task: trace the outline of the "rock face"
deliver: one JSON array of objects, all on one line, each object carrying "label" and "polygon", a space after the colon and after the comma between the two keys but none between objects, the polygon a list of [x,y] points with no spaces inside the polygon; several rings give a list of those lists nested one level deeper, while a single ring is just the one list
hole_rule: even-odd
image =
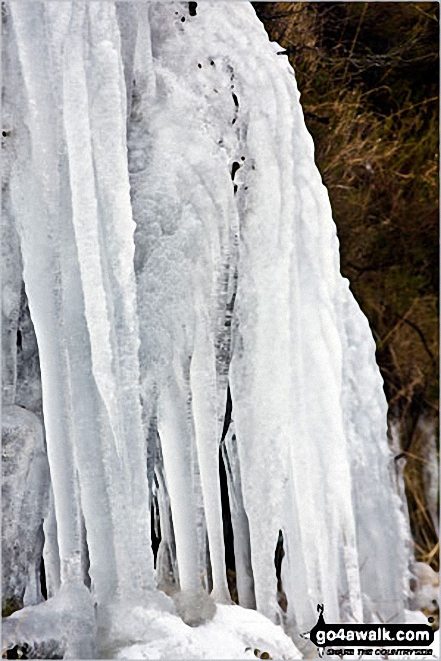
[{"label": "rock face", "polygon": [[41,602],[40,577],[40,565],[43,543],[43,519],[46,513],[48,499],[49,471],[45,448],[42,423],[35,414],[18,406],[13,405],[4,407],[2,425],[2,493],[3,515],[2,560],[2,612],[6,614],[23,606]]},{"label": "rock face", "polygon": [[19,406],[34,412],[41,418],[42,412],[42,392],[38,348],[37,341],[30,313],[26,294],[23,285],[21,294],[20,307],[18,322],[16,355],[16,377],[15,404]]}]

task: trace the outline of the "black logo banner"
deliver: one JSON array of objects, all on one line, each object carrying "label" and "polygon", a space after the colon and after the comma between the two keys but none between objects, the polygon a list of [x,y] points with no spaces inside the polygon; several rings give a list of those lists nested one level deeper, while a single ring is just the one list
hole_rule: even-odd
[{"label": "black logo banner", "polygon": [[370,647],[398,646],[413,647],[425,647],[434,642],[434,632],[428,624],[360,624],[353,623],[347,624],[327,624],[323,616],[324,606],[320,604],[316,607],[319,614],[317,623],[309,633],[308,637],[317,647],[322,648],[330,646],[353,647],[366,645]]}]

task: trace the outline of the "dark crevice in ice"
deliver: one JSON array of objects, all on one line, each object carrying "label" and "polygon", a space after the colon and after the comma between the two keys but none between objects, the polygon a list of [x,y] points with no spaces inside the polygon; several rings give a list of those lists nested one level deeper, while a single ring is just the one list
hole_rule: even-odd
[{"label": "dark crevice in ice", "polygon": [[46,578],[45,565],[43,556],[41,556],[40,563],[40,585],[41,593],[44,599],[47,600],[47,591]]},{"label": "dark crevice in ice", "polygon": [[287,599],[286,594],[283,588],[281,574],[282,562],[285,555],[284,546],[284,540],[282,530],[279,530],[278,540],[276,545],[274,562],[276,571],[277,587],[277,600],[279,605],[283,612],[287,612]]},{"label": "dark crevice in ice", "polygon": [[[152,499],[151,508],[151,545],[153,553],[154,559],[154,565],[156,569],[157,554],[159,546],[161,541],[161,530],[160,525],[159,510],[157,502]],[[157,522],[157,526],[155,526],[155,519]]]}]

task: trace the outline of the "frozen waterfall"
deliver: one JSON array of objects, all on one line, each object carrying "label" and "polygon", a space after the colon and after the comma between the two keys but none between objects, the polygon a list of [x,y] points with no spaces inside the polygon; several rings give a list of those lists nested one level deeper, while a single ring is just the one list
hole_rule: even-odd
[{"label": "frozen waterfall", "polygon": [[[135,2],[37,1],[7,3],[3,57],[5,106],[11,127],[7,151],[6,222],[17,228],[23,272],[10,277],[15,302],[23,279],[38,343],[44,423],[54,508],[48,515],[45,558],[52,558],[47,578],[53,599],[33,609],[51,619],[66,606],[69,589],[91,618],[96,604],[98,634],[109,624],[112,604],[158,601],[157,583],[195,599],[209,592],[216,603],[230,603],[226,574],[219,461],[224,461],[233,530],[239,605],[256,609],[293,636],[314,626],[317,603],[324,603],[327,622],[402,619],[407,577],[406,521],[393,485],[393,467],[387,441],[386,403],[370,328],[339,271],[339,248],[328,197],[314,162],[313,142],[305,126],[293,69],[268,39],[249,2]],[[278,604],[274,553],[281,533],[283,540],[282,582],[287,605]],[[6,341],[4,389],[13,400],[15,347]],[[151,543],[151,510],[160,540],[155,566]],[[231,393],[232,420],[223,434],[228,387]],[[71,643],[69,655],[79,654],[82,641]]]}]

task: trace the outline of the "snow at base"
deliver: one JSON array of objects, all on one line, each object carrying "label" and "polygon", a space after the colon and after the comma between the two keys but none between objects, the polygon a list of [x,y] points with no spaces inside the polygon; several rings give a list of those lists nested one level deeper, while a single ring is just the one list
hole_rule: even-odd
[{"label": "snow at base", "polygon": [[[213,620],[197,628],[191,628],[186,625],[174,614],[137,607],[127,616],[118,621],[114,630],[115,639],[121,635],[121,642],[115,644],[112,654],[107,658],[133,659],[256,659],[254,649],[262,653],[266,652],[274,659],[300,659],[302,656],[289,637],[284,634],[282,629],[257,612],[236,606],[218,605],[216,614]],[[127,645],[123,641],[129,630],[132,634],[132,638],[140,642]]]},{"label": "snow at base", "polygon": [[52,599],[33,608],[26,608],[15,613],[3,623],[3,645],[5,649],[13,646],[16,641],[28,640],[34,651],[44,649],[48,652],[62,654],[63,658],[152,659],[237,659],[257,658],[254,649],[261,653],[267,653],[274,659],[299,659],[302,655],[282,629],[257,612],[234,605],[217,605],[214,617],[211,621],[198,627],[189,627],[177,614],[172,600],[159,592],[154,593],[147,599],[142,597],[132,602],[125,601],[112,603],[99,615],[94,632],[90,610],[93,606],[87,601],[86,588],[78,589],[73,586],[66,586]]},{"label": "snow at base", "polygon": [[[135,602],[116,602],[108,606],[97,622],[98,630],[93,630],[91,614],[85,588],[80,589],[66,585],[54,598],[36,607],[30,607],[17,612],[5,621],[3,627],[3,645],[5,649],[12,646],[17,641],[26,639],[32,642],[32,650],[40,652],[44,650],[48,656],[56,653],[66,658],[80,659],[95,658],[139,660],[146,659],[153,660],[242,659],[268,658],[291,661],[304,658],[317,658],[317,649],[308,641],[301,639],[301,651],[281,629],[258,612],[235,605],[230,606],[218,604],[214,618],[209,622],[198,627],[189,627],[177,616],[171,599],[160,593],[154,593],[147,599],[139,599]],[[408,659],[439,658],[439,631],[435,631],[435,641],[430,647],[433,656],[417,654],[408,655],[390,654],[387,658]],[[405,611],[404,623],[427,624],[427,617],[419,611]],[[325,649],[326,658],[386,658],[377,648],[369,647],[374,650],[373,655],[360,655],[329,656]]]}]

